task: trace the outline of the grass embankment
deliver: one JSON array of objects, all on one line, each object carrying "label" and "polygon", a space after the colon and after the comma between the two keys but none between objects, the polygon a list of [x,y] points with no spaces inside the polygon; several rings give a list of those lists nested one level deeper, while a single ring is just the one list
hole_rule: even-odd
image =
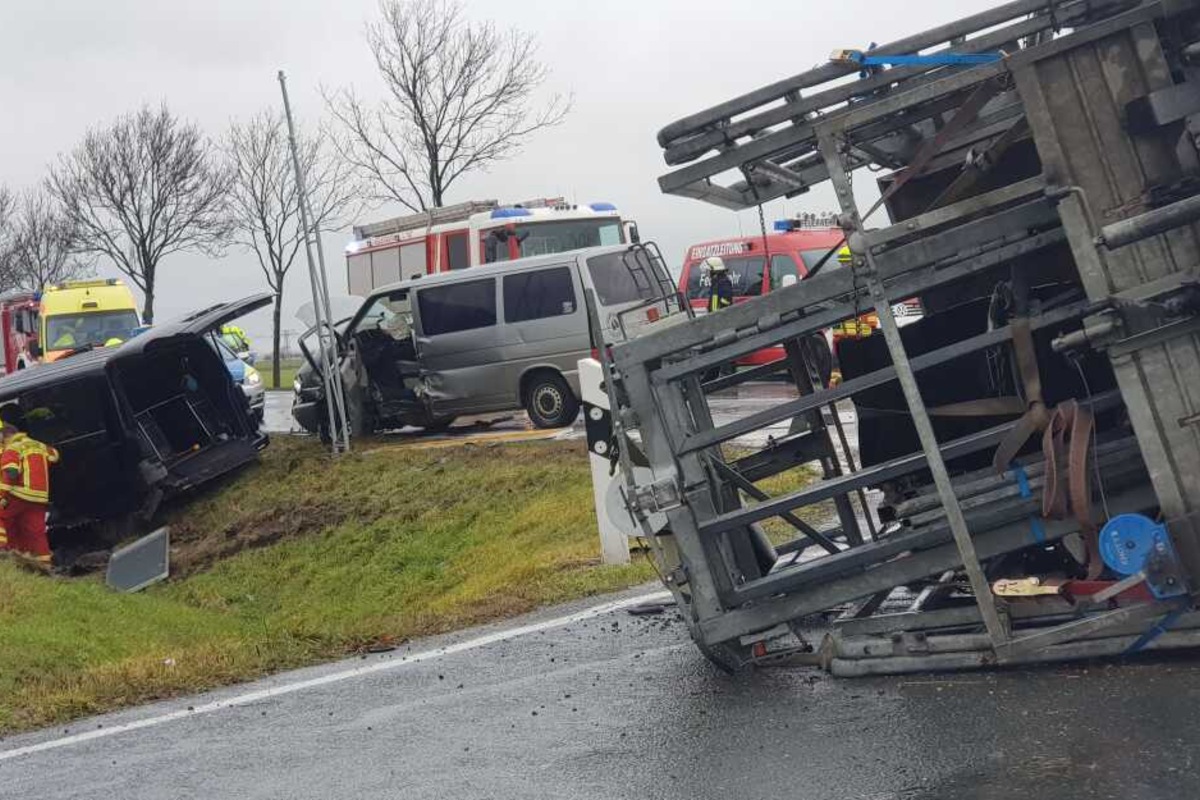
[{"label": "grass embankment", "polygon": [[622,567],[600,566],[587,460],[582,444],[557,442],[424,450],[361,443],[356,453],[332,463],[316,442],[277,437],[258,465],[186,507],[168,513],[176,548],[173,580],[135,595],[112,594],[98,579],[52,579],[25,573],[4,559],[0,565],[0,733],[42,725],[145,700],[249,678],[271,671],[342,656],[372,643],[441,632],[648,580],[654,576],[644,558]]},{"label": "grass embankment", "polygon": [[273,379],[273,362],[269,359],[258,362],[254,367],[259,371],[262,378],[264,387],[268,390],[280,389],[285,390],[291,390],[296,373],[302,364],[301,359],[281,359],[280,364],[280,379],[276,385]]},{"label": "grass embankment", "polygon": [[[582,443],[545,442],[421,450],[360,441],[355,453],[333,462],[314,440],[276,437],[260,462],[226,484],[166,513],[173,540],[173,579],[135,595],[113,594],[98,578],[72,579],[37,577],[0,558],[0,733],[40,726],[151,699],[194,691],[345,655],[370,646],[454,629],[653,579],[653,571],[643,557],[621,568],[600,566],[587,457]],[[763,486],[772,493],[787,491],[809,478],[804,470],[796,470]]]}]

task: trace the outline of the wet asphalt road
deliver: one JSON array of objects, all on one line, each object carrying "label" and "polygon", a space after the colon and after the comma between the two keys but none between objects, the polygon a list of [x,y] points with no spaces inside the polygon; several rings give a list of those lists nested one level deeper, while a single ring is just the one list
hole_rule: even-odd
[{"label": "wet asphalt road", "polygon": [[714,670],[695,650],[674,615],[640,618],[618,611],[581,622],[242,705],[199,714],[185,710],[251,690],[325,677],[350,667],[396,662],[411,653],[480,635],[480,630],[378,656],[282,676],[252,685],[72,724],[65,735],[95,731],[180,710],[181,719],[11,759],[3,752],[64,736],[61,728],[0,742],[0,798],[305,798],[336,800],[343,798],[819,798],[823,800],[962,800],[1022,797],[1171,799],[1200,796],[1196,719],[1200,708],[1200,660],[1162,660],[1134,665],[1094,665],[1005,672],[837,681],[809,668],[769,668],[731,677]]},{"label": "wet asphalt road", "polygon": [[[403,650],[278,676],[261,682],[111,715],[0,742],[0,798],[314,798],[554,798],[820,798],[824,800],[988,800],[1036,795],[1057,800],[1200,797],[1200,657],[985,673],[836,680],[810,667],[766,668],[730,677],[711,667],[694,648],[674,613],[642,618],[619,611],[507,639],[502,631],[578,611],[586,602],[494,627],[411,644]],[[713,401],[719,423],[777,401],[787,388],[765,383]],[[8,758],[4,753],[92,732],[114,734]],[[290,395],[268,396],[268,420],[287,417]],[[502,640],[443,655],[436,649],[473,641],[482,635]],[[380,671],[346,677],[345,670],[364,667]],[[417,664],[406,660],[419,651],[430,656]]]}]

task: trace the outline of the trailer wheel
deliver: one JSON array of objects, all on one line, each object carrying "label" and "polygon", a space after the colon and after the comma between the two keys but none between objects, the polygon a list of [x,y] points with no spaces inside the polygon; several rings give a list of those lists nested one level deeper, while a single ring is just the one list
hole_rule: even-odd
[{"label": "trailer wheel", "polygon": [[544,429],[565,427],[571,424],[578,414],[579,403],[567,382],[558,373],[547,371],[537,373],[529,379],[525,395],[525,408],[535,427]]}]

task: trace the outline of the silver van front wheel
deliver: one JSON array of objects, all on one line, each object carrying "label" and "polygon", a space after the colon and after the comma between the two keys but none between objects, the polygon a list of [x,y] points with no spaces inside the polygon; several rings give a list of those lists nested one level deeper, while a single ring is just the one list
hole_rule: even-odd
[{"label": "silver van front wheel", "polygon": [[559,374],[546,372],[533,376],[526,394],[525,408],[535,427],[542,428],[553,428],[566,427],[573,422],[578,412],[578,401],[566,381]]}]

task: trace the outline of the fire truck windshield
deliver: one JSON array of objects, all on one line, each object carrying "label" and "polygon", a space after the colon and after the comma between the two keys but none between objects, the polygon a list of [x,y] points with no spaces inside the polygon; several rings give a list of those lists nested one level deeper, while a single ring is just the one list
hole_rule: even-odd
[{"label": "fire truck windshield", "polygon": [[[745,257],[724,256],[723,260],[729,274],[735,297],[757,296],[762,293],[764,260],[761,256]],[[687,294],[689,300],[704,299],[708,297],[711,280],[707,269],[702,262],[694,262],[688,271]]]},{"label": "fire truck windshield", "polygon": [[531,222],[488,231],[484,237],[484,263],[504,261],[514,258],[557,253],[597,246],[620,244],[625,241],[621,221],[613,216],[600,219],[586,219]]}]

